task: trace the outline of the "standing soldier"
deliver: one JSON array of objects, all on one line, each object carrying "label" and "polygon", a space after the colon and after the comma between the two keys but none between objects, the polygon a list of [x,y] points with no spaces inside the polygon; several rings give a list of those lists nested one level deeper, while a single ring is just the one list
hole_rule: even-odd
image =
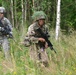
[{"label": "standing soldier", "polygon": [[3,49],[4,55],[6,60],[10,59],[10,55],[9,51],[10,53],[9,48],[9,43],[8,38],[10,37],[11,39],[12,35],[12,26],[9,20],[5,17],[4,16],[4,15],[6,12],[4,7],[0,7],[0,46],[1,44]]},{"label": "standing soldier", "polygon": [[[28,29],[27,35],[30,41],[31,41],[30,50],[30,55],[31,59],[33,59],[35,61],[39,61],[40,62],[45,66],[49,65],[48,64],[48,57],[45,49],[48,47],[48,46],[44,38],[43,39],[39,33],[35,31],[38,27],[39,28],[47,35],[48,35],[48,29],[46,25],[45,24],[46,14],[42,11],[38,11],[34,13],[32,17],[34,20],[33,24],[30,25]],[[26,37],[25,39],[25,43],[28,43],[26,41]]]}]

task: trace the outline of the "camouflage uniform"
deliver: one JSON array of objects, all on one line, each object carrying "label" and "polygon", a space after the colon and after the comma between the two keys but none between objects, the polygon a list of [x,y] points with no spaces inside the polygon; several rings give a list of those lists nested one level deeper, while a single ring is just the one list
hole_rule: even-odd
[{"label": "camouflage uniform", "polygon": [[[36,37],[41,35],[35,32],[35,28],[38,28],[39,27],[38,22],[36,22],[34,23],[33,24],[29,26],[27,34],[30,38],[28,39],[31,41],[30,50],[30,55],[31,59],[35,60],[35,61],[39,60],[38,61],[46,63],[48,62],[48,58],[45,48],[45,47],[39,45],[41,45],[38,40],[38,37]],[[44,26],[41,28],[44,33],[47,34],[48,33],[48,29],[46,25],[42,25]],[[43,44],[45,44],[44,42]]]},{"label": "camouflage uniform", "polygon": [[[10,51],[9,47],[9,43],[7,35],[3,35],[1,31],[2,31],[2,27],[0,27],[0,45],[2,45],[3,51],[6,59],[10,59],[10,56],[9,49]],[[11,35],[12,33],[12,26],[10,22],[7,18],[3,17],[1,18],[0,19],[0,20],[5,27],[7,25],[10,30]],[[0,7],[0,9],[2,8],[4,7]],[[1,10],[0,13],[2,12]]]}]

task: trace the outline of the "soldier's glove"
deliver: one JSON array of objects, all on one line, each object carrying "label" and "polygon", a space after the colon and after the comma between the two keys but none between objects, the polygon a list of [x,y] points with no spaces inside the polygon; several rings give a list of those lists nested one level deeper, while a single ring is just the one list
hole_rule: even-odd
[{"label": "soldier's glove", "polygon": [[3,31],[6,30],[2,27],[0,27],[0,31]]}]

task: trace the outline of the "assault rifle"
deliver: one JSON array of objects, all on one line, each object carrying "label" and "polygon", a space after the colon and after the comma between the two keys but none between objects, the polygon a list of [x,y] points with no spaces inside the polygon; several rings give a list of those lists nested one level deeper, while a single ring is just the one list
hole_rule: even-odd
[{"label": "assault rifle", "polygon": [[5,27],[1,21],[0,19],[0,27],[4,29],[0,31],[2,34],[3,35],[9,35],[10,38],[13,38],[13,35],[9,32],[11,32],[11,28],[10,30],[9,26],[6,25]]},{"label": "assault rifle", "polygon": [[36,31],[40,34],[42,38],[44,38],[46,42],[47,42],[49,47],[50,47],[51,50],[54,50],[55,54],[56,52],[56,51],[53,47],[52,43],[48,40],[48,36],[39,28],[34,31]]}]

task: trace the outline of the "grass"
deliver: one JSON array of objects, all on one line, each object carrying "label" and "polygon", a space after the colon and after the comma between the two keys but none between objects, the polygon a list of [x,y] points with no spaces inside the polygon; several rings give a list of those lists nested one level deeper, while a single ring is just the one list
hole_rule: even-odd
[{"label": "grass", "polygon": [[10,42],[10,48],[12,61],[10,62],[6,61],[4,58],[3,52],[1,50],[0,53],[0,75],[75,75],[76,73],[76,50],[75,52],[76,46],[76,35],[74,34],[68,35],[68,36],[64,34],[60,34],[60,37],[58,41],[55,40],[55,35],[53,31],[51,31],[51,37],[50,39],[53,44],[55,49],[56,49],[57,53],[58,54],[56,54],[48,48],[47,51],[49,59],[49,67],[41,67],[37,64],[32,61],[31,60],[29,56],[29,50],[28,48],[23,46],[20,42],[23,40],[24,36],[25,33],[26,35],[26,32],[22,31],[23,34],[20,33],[19,35],[18,33],[15,29],[14,31],[14,40],[9,40]]}]

